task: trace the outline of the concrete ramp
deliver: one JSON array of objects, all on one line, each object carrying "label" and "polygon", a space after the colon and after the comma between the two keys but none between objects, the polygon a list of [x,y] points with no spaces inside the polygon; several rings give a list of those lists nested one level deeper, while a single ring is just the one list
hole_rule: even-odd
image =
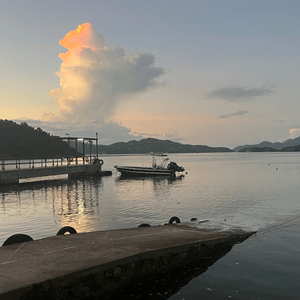
[{"label": "concrete ramp", "polygon": [[116,294],[118,290],[157,278],[167,272],[174,271],[194,261],[218,254],[251,236],[255,232],[220,232],[203,230],[185,225],[173,225],[91,232],[51,237],[34,241],[5,246],[0,248],[0,299],[87,299],[91,297],[102,297],[102,299]]}]

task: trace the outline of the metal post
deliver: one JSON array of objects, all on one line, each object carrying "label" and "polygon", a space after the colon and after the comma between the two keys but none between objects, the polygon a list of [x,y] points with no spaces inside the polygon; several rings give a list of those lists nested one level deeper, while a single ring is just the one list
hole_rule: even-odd
[{"label": "metal post", "polygon": [[54,139],[52,139],[52,166],[54,166]]},{"label": "metal post", "polygon": [[98,131],[96,134],[96,157],[98,160]]},{"label": "metal post", "polygon": [[91,154],[92,144],[92,140],[89,141],[90,145],[90,165],[92,160],[91,159]]},{"label": "metal post", "polygon": [[77,137],[75,141],[77,142],[75,142],[76,150],[76,166],[78,163],[78,154],[77,156],[78,150],[77,139]]},{"label": "metal post", "polygon": [[85,141],[83,138],[83,164],[85,164],[85,146],[84,141]]},{"label": "metal post", "polygon": [[62,159],[63,155],[62,150],[62,145],[63,141],[61,138],[60,142],[60,146],[61,158],[61,166],[62,164]]},{"label": "metal post", "polygon": [[69,159],[69,155],[70,141],[69,134],[67,133],[65,134],[69,137],[67,139],[68,141],[67,146],[68,144],[67,153],[67,165],[69,165],[70,164]]}]

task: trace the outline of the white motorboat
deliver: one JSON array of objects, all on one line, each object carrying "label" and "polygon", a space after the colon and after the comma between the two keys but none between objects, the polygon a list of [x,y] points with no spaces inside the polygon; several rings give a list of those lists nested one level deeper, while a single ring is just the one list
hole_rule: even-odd
[{"label": "white motorboat", "polygon": [[[152,153],[152,167],[148,167],[126,166],[121,166],[117,165],[115,166],[116,170],[120,172],[124,176],[173,176],[178,172],[182,172],[185,170],[184,168],[179,166],[174,162],[169,162],[168,164],[169,159],[166,154],[156,154]],[[161,163],[157,165],[156,158],[157,156],[164,157],[165,157]]]}]

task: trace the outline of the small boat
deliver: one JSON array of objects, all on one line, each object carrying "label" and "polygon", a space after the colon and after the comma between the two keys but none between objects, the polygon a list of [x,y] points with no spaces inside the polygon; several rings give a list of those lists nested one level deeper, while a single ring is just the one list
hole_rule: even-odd
[{"label": "small boat", "polygon": [[124,166],[119,166],[117,165],[113,167],[115,167],[117,171],[121,172],[122,176],[175,176],[176,172],[182,172],[186,170],[182,167],[178,166],[175,162],[172,162],[168,163],[169,158],[164,158],[162,162],[159,164],[157,164],[156,159],[157,156],[161,156],[164,157],[168,155],[164,154],[153,154],[152,152],[152,167],[146,167]]}]

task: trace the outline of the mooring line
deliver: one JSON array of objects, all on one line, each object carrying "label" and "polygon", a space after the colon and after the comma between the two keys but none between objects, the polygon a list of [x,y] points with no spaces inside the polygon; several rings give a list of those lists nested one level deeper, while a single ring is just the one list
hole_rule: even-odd
[{"label": "mooring line", "polygon": [[299,218],[300,218],[300,216],[298,216],[292,219],[275,226],[269,229],[267,229],[263,231],[256,234],[255,236],[257,236],[273,231],[288,227],[289,227],[293,226],[298,225],[300,224],[290,224],[285,226],[281,226],[283,225],[291,222]]}]

